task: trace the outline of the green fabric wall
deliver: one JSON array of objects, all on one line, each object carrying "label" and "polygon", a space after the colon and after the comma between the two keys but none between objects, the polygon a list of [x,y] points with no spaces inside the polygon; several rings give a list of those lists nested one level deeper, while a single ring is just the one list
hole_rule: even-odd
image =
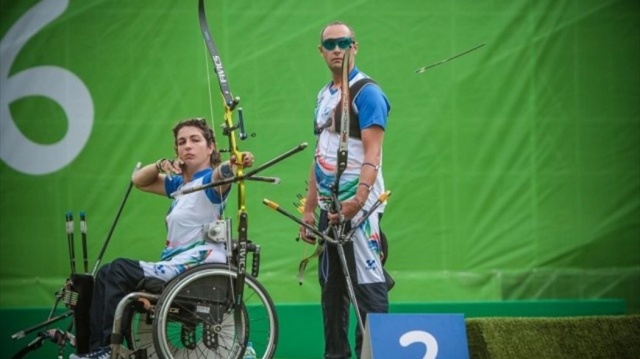
[{"label": "green fabric wall", "polygon": [[[383,149],[386,184],[392,193],[383,224],[391,245],[387,267],[398,282],[390,297],[392,302],[622,297],[633,312],[640,312],[640,27],[640,2],[630,0],[504,1],[294,1],[207,1],[208,20],[222,56],[233,94],[241,97],[248,131],[257,133],[239,147],[254,152],[261,163],[303,142],[314,144],[311,122],[317,90],[330,78],[317,49],[320,28],[336,18],[353,24],[360,44],[356,64],[380,83],[393,105]],[[145,164],[173,154],[171,128],[181,118],[201,116],[222,123],[222,104],[198,26],[197,1],[70,1],[1,1],[1,84],[0,245],[0,307],[47,306],[69,273],[64,213],[87,211],[90,269],[104,243],[137,161]],[[302,287],[296,281],[297,262],[313,249],[295,241],[297,224],[261,204],[266,197],[295,212],[292,202],[303,192],[313,149],[308,149],[263,173],[281,177],[280,185],[250,182],[247,189],[251,239],[262,246],[261,280],[277,303],[318,302],[319,294],[312,263]],[[171,201],[133,190],[106,251],[103,263],[119,256],[155,261],[164,244],[164,216]],[[485,47],[420,74],[414,70],[484,43]],[[235,218],[234,194],[227,214]],[[45,7],[25,15],[35,5]],[[76,230],[76,253],[81,253]]]}]

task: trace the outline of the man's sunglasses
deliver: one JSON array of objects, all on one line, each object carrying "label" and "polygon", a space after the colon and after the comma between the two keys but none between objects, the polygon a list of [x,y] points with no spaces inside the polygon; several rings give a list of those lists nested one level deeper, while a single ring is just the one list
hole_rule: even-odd
[{"label": "man's sunglasses", "polygon": [[330,38],[323,40],[321,44],[325,50],[330,51],[334,50],[336,46],[343,50],[350,48],[353,43],[354,42],[352,38],[348,37],[343,37],[339,38]]}]

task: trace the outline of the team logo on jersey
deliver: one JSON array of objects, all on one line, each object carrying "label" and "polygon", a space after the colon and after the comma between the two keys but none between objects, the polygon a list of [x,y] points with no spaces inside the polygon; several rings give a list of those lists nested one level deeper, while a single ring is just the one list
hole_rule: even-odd
[{"label": "team logo on jersey", "polygon": [[166,270],[164,265],[160,264],[161,265],[154,265],[154,273],[158,275],[161,275],[166,273]]},{"label": "team logo on jersey", "polygon": [[376,259],[368,259],[364,262],[366,262],[366,269],[369,270],[373,270],[377,268],[377,264],[375,260]]}]

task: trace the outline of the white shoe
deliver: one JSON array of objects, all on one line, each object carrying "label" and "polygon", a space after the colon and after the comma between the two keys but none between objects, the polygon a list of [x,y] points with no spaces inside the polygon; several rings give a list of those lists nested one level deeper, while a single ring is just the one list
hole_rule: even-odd
[{"label": "white shoe", "polygon": [[110,359],[111,355],[111,348],[109,347],[104,347],[90,353],[84,354],[85,355],[71,354],[69,358],[70,359]]}]

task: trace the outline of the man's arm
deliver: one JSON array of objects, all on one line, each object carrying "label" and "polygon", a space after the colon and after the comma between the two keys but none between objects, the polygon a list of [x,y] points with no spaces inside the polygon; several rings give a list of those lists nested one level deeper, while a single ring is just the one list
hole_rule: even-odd
[{"label": "man's arm", "polygon": [[[376,181],[380,163],[384,130],[378,126],[372,126],[361,132],[364,152],[364,161],[360,171],[359,184],[357,188],[355,196],[350,199],[343,202],[341,212],[344,218],[349,219],[353,218],[365,205],[373,185]],[[334,223],[339,219],[334,215],[329,215],[330,223]]]},{"label": "man's arm", "polygon": [[364,159],[360,174],[359,184],[356,192],[355,199],[359,204],[364,205],[369,195],[371,189],[375,182],[376,181],[381,162],[381,157],[384,134],[384,130],[379,126],[375,125],[361,131],[362,140],[364,152]]},{"label": "man's arm", "polygon": [[364,157],[359,179],[360,183],[356,192],[355,199],[364,205],[375,182],[381,165],[381,158],[384,134],[387,123],[387,117],[390,110],[390,105],[386,96],[378,85],[374,84],[367,84],[361,90],[355,100],[359,116]]}]

